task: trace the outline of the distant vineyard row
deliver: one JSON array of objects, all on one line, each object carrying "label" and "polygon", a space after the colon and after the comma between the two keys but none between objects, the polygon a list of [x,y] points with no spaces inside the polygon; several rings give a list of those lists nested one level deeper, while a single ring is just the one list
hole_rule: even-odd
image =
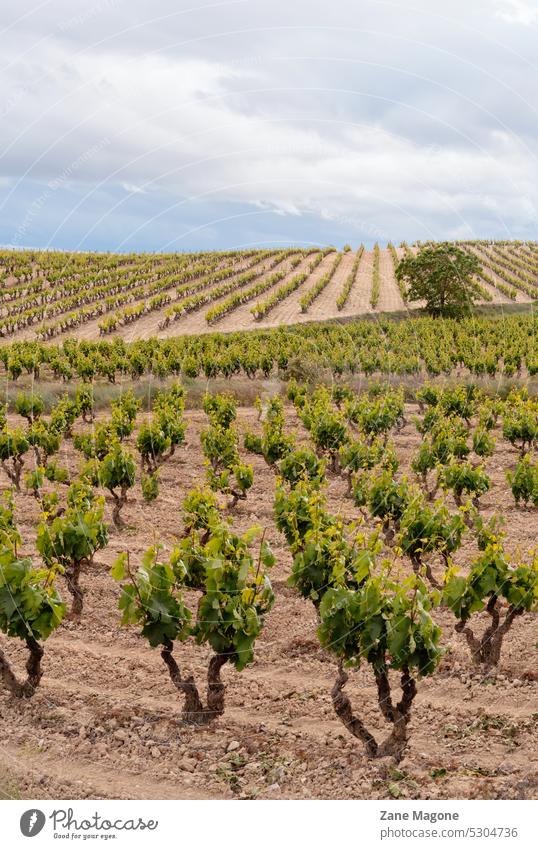
[{"label": "distant vineyard row", "polygon": [[182,336],[161,340],[154,338],[128,343],[117,337],[107,341],[77,341],[69,339],[57,346],[34,342],[17,342],[0,347],[0,365],[9,379],[16,380],[26,373],[42,379],[53,378],[67,381],[77,378],[87,381],[103,379],[113,382],[124,377],[136,379],[144,375],[196,377],[229,377],[240,374],[253,378],[285,372],[287,376],[310,374],[316,377],[324,370],[335,375],[357,374],[440,375],[466,370],[473,375],[533,376],[538,372],[537,319],[531,313],[504,317],[474,317],[458,321],[423,318],[396,320],[379,317],[376,321],[358,320],[342,323],[311,324],[244,332]]}]

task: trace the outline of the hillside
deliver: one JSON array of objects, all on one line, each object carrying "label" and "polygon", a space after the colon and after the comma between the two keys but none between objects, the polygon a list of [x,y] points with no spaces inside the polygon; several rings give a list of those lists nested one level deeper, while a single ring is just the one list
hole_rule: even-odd
[{"label": "hillside", "polygon": [[[17,251],[0,252],[1,290],[0,336],[10,340],[59,340],[71,336],[81,339],[120,337],[127,341],[176,335],[273,327],[326,319],[368,315],[416,309],[420,304],[404,301],[393,270],[405,252],[417,249],[405,246],[351,250],[341,253],[331,249],[255,250],[189,254],[136,254],[128,255]],[[531,302],[538,297],[538,243],[459,243],[479,258],[483,271],[477,282],[481,302],[503,305]]]}]

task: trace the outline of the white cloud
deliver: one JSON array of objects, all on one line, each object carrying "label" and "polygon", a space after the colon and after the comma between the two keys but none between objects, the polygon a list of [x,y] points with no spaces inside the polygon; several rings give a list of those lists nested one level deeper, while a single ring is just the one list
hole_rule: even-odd
[{"label": "white cloud", "polygon": [[497,0],[498,9],[496,14],[501,19],[510,23],[517,23],[529,26],[538,20],[538,8],[535,2],[527,2],[527,0]]},{"label": "white cloud", "polygon": [[[143,27],[143,4],[131,0],[135,25],[129,35],[129,16],[121,15],[121,4],[104,0],[80,27],[31,17],[32,32],[13,32],[4,49],[0,82],[0,115],[4,115],[0,153],[0,181],[5,187],[0,203],[7,211],[18,198],[20,208],[42,194],[39,186],[67,182],[79,190],[65,200],[58,189],[54,237],[90,203],[95,220],[113,220],[117,231],[138,232],[145,224],[143,202],[152,201],[151,217],[173,223],[176,215],[217,221],[225,203],[275,215],[297,226],[302,215],[317,219],[320,242],[326,222],[362,231],[385,232],[398,239],[400,221],[435,236],[486,226],[515,230],[538,205],[535,78],[518,53],[526,47],[519,28],[507,27],[486,3],[468,7],[455,0],[453,24],[446,21],[441,3],[429,2],[420,14],[394,6],[390,20],[382,16],[384,4],[364,2],[354,32],[339,25],[354,7],[346,0],[336,0],[327,11],[312,8],[305,19],[302,0],[286,8],[294,25],[280,27],[284,5],[278,0],[215,6],[199,20],[179,13],[168,0],[155,0],[155,18],[169,10],[172,17]],[[505,19],[532,24],[538,11],[521,0],[505,0],[496,12]],[[24,207],[19,217],[6,214],[0,237],[7,242],[25,215]],[[483,21],[489,38],[481,38],[474,15]],[[66,16],[70,4],[51,1]],[[105,25],[116,20],[118,36]]]}]

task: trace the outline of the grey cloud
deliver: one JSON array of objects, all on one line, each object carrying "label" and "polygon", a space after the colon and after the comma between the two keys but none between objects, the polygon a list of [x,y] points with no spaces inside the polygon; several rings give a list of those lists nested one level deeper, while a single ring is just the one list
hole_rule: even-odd
[{"label": "grey cloud", "polygon": [[[392,239],[474,235],[529,235],[536,222],[538,112],[532,7],[523,0],[450,4],[417,0],[405,8],[401,3],[340,0],[327,4],[254,0],[223,3],[122,0],[97,0],[84,6],[56,0],[21,15],[21,5],[5,0],[0,28],[5,28],[0,92],[0,177],[2,184],[0,239],[7,243],[28,219],[28,209],[45,194],[51,213],[47,222],[31,221],[35,239],[71,245],[86,238],[107,241],[160,245],[190,229],[196,244],[233,242],[240,226],[264,244],[289,232],[289,240],[325,242],[386,232]],[[235,228],[221,221],[239,215]],[[99,222],[110,222],[107,234]]]}]

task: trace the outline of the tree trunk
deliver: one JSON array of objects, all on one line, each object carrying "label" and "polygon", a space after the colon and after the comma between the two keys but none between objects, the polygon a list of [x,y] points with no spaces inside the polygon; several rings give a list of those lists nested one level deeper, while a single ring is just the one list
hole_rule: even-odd
[{"label": "tree trunk", "polygon": [[209,663],[207,681],[208,681],[207,692],[207,712],[209,721],[224,713],[224,705],[225,687],[220,677],[220,671],[224,665],[228,662],[230,655],[221,653],[215,655]]},{"label": "tree trunk", "polygon": [[224,713],[224,703],[225,687],[220,678],[221,667],[229,660],[230,654],[217,654],[212,657],[208,667],[207,682],[207,707],[203,704],[193,676],[182,678],[180,669],[173,655],[173,642],[168,640],[161,651],[161,655],[168,668],[170,677],[173,684],[185,697],[185,701],[182,716],[184,722],[190,724],[205,725]]},{"label": "tree trunk", "polygon": [[66,569],[65,574],[68,590],[71,594],[73,599],[71,608],[68,614],[69,618],[77,619],[81,616],[83,608],[83,600],[84,592],[79,583],[82,563],[81,561],[76,561],[70,569]]},{"label": "tree trunk", "polygon": [[458,622],[455,629],[457,633],[463,633],[470,649],[473,662],[478,665],[482,664],[488,667],[498,666],[502,648],[502,644],[504,637],[511,627],[516,616],[521,615],[523,611],[510,606],[503,621],[501,623],[497,596],[493,595],[490,598],[486,607],[486,611],[491,618],[491,622],[484,632],[481,639],[477,638],[472,629],[463,622]]},{"label": "tree trunk", "polygon": [[398,531],[399,523],[395,521],[394,523],[394,527],[391,527],[390,519],[386,518],[383,521],[382,528],[385,542],[387,546],[391,546]]},{"label": "tree trunk", "polygon": [[246,500],[246,494],[232,489],[230,489],[230,493],[232,496],[232,500],[227,504],[227,509],[232,510],[237,506],[239,500]]},{"label": "tree trunk", "polygon": [[351,703],[348,697],[343,691],[349,677],[340,663],[338,670],[338,675],[331,692],[332,700],[335,713],[351,734],[361,740],[365,747],[368,758],[376,758],[378,751],[378,745],[373,735],[369,732],[360,719],[353,714]]},{"label": "tree trunk", "polygon": [[112,515],[113,523],[118,530],[123,530],[126,526],[126,524],[120,515],[120,512],[127,500],[127,493],[123,487],[119,495],[112,490],[110,490],[114,500],[114,505]]},{"label": "tree trunk", "polygon": [[31,698],[34,694],[42,678],[41,662],[44,652],[43,647],[32,637],[26,638],[26,644],[29,651],[29,656],[26,663],[27,678],[22,682],[18,680],[3,652],[0,649],[0,678],[7,689],[17,698]]},{"label": "tree trunk", "polygon": [[375,674],[378,693],[378,703],[383,716],[393,727],[391,733],[382,744],[378,744],[374,736],[367,729],[359,718],[354,715],[350,701],[343,689],[349,677],[340,663],[338,670],[338,676],[331,692],[334,710],[337,715],[349,732],[362,741],[365,747],[367,756],[371,759],[388,756],[394,757],[398,762],[402,759],[408,742],[407,727],[410,717],[411,706],[417,692],[415,680],[411,676],[407,667],[403,669],[401,679],[402,697],[396,706],[393,705],[387,672]]},{"label": "tree trunk", "polygon": [[22,470],[24,463],[24,459],[13,457],[13,468],[9,467],[3,459],[1,462],[2,466],[6,474],[13,484],[18,492],[20,492],[20,481]]},{"label": "tree trunk", "polygon": [[499,610],[490,627],[486,631],[482,639],[482,662],[489,666],[496,666],[499,662],[502,648],[502,644],[504,637],[511,627],[516,616],[521,615],[523,611],[510,606],[503,622],[499,623]]},{"label": "tree trunk", "polygon": [[[404,668],[401,678],[402,698],[395,707],[392,707],[392,718],[393,728],[391,733],[381,746],[379,750],[380,755],[387,756],[389,755],[395,757],[398,762],[402,759],[408,743],[407,726],[410,718],[411,706],[417,692],[415,680],[411,676],[408,669]],[[390,698],[390,688],[389,690],[389,700]]]},{"label": "tree trunk", "polygon": [[433,574],[430,563],[422,563],[420,556],[415,554],[411,554],[410,557],[412,564],[414,573],[419,576],[421,566],[424,565],[425,569],[425,573],[428,580],[431,585],[436,589],[441,589],[441,586]]}]

